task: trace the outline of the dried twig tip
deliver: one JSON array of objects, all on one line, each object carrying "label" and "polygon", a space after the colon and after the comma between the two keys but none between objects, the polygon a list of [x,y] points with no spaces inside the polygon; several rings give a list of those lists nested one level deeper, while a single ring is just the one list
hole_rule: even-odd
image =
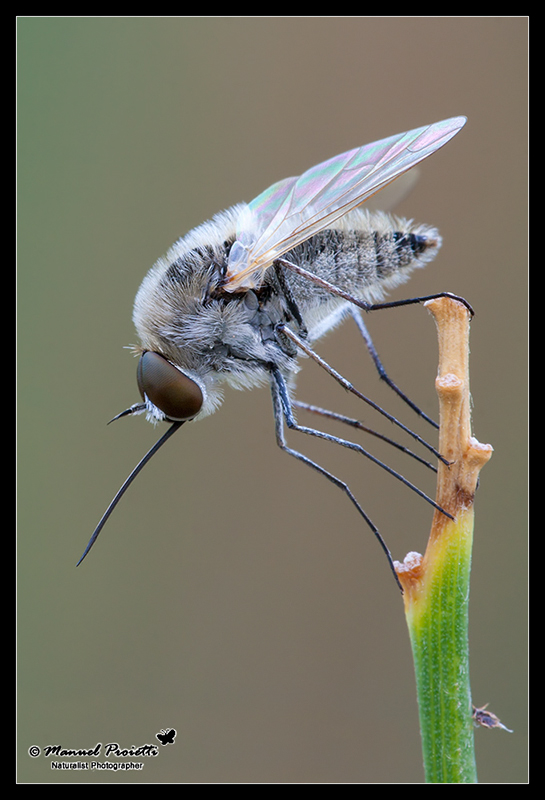
[{"label": "dried twig tip", "polygon": [[471,434],[469,379],[469,330],[470,314],[465,305],[451,298],[443,297],[425,303],[436,321],[439,347],[439,362],[436,386],[440,409],[439,451],[450,462],[450,466],[439,465],[437,503],[455,516],[458,511],[472,502],[480,469],[489,459],[492,453],[492,447],[478,442]]}]

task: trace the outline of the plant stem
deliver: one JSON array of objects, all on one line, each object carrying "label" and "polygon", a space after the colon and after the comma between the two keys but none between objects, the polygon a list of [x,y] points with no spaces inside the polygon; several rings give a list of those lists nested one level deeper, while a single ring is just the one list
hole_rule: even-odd
[{"label": "plant stem", "polygon": [[404,591],[405,611],[414,659],[426,783],[476,783],[477,779],[475,760],[471,695],[469,675],[468,628],[469,589],[473,530],[473,502],[479,471],[491,456],[492,446],[481,444],[471,436],[470,421],[468,357],[469,313],[466,307],[451,298],[440,298],[426,304],[436,320],[439,343],[439,369],[436,384],[440,407],[439,451],[450,461],[449,467],[439,463],[436,501],[453,519],[438,511],[434,513],[432,527],[425,555],[410,552],[402,565],[396,562],[396,570]]}]

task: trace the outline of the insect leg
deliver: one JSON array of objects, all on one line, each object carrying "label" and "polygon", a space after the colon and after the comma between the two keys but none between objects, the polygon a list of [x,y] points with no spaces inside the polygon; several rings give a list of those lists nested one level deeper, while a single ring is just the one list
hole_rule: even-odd
[{"label": "insect leg", "polygon": [[474,310],[467,300],[450,292],[440,292],[430,295],[403,299],[401,300],[369,304],[365,310],[370,311],[399,307],[407,305],[423,303],[428,301],[445,297],[455,300],[463,304],[468,310],[472,318],[474,315]]},{"label": "insect leg", "polygon": [[[350,311],[358,327],[381,379],[394,391],[418,414],[435,427],[439,428],[438,424],[429,417],[399,389],[389,377],[379,357],[375,346],[358,309],[350,305]],[[298,325],[299,331],[302,339],[307,339],[308,333],[295,298],[284,276],[284,269],[278,261],[274,265],[276,276],[291,314]],[[350,420],[343,418],[344,422],[381,438],[425,464],[435,470],[435,468],[412,452],[390,439],[364,426],[356,420]],[[340,420],[341,416],[333,413],[308,407],[313,412],[336,417]]]},{"label": "insect leg", "polygon": [[351,306],[350,312],[365,342],[368,351],[374,363],[380,378],[406,403],[420,416],[433,426],[439,428],[438,424],[426,414],[406,395],[397,386],[388,375],[378,355],[377,351],[359,310]]},{"label": "insect leg", "polygon": [[278,262],[275,262],[274,267],[278,282],[285,299],[288,307],[293,317],[297,323],[300,333],[303,339],[308,338],[308,332],[303,320],[302,316],[294,296],[284,276],[284,272],[281,266]]},{"label": "insect leg", "polygon": [[429,450],[447,466],[449,462],[444,457],[440,455],[436,449],[417,434],[404,425],[393,416],[387,412],[376,403],[361,393],[346,379],[319,356],[303,341],[293,333],[290,328],[283,324],[278,324],[277,329],[290,339],[305,353],[315,361],[344,388],[365,402],[404,431]]},{"label": "insect leg", "polygon": [[344,299],[348,302],[366,311],[371,311],[426,302],[430,300],[445,297],[457,300],[467,307],[472,317],[474,315],[474,311],[468,302],[463,298],[448,292],[441,292],[430,295],[380,303],[369,303],[352,295],[309,271],[283,258],[278,258],[277,261],[285,267],[320,286],[331,293]]},{"label": "insect leg", "polygon": [[349,425],[373,436],[387,443],[416,460],[436,473],[438,469],[433,465],[415,453],[394,440],[366,426],[361,421],[346,416],[330,410],[325,409],[294,399],[291,400],[292,405],[305,411]]},{"label": "insect leg", "polygon": [[290,429],[338,444],[361,454],[386,471],[424,499],[435,508],[451,518],[437,503],[399,473],[371,454],[358,444],[315,429],[299,425],[294,417],[287,387],[284,379],[278,368],[273,366],[271,372],[279,394],[286,423]]},{"label": "insect leg", "polygon": [[281,387],[286,388],[282,378],[279,384],[276,377],[281,377],[277,370],[272,370],[271,375],[271,388],[275,425],[276,440],[278,445],[283,451],[309,466],[321,474],[345,493],[351,501],[365,521],[378,541],[386,556],[393,575],[402,593],[403,589],[396,572],[391,554],[378,529],[360,505],[347,484],[306,456],[288,446],[285,440],[283,425],[286,414],[286,407],[287,391],[285,397]]},{"label": "insect leg", "polygon": [[[397,386],[388,375],[383,365],[370,335],[358,309],[351,305],[350,312],[357,325],[381,379],[406,403],[420,416],[433,426],[438,429],[439,425],[427,415],[406,395]],[[278,281],[292,315],[298,325],[301,336],[305,340],[308,336],[308,332],[303,322],[301,314],[294,297],[284,277],[283,268],[278,261],[282,261],[285,267],[289,263],[281,259],[275,262],[274,266]]]}]

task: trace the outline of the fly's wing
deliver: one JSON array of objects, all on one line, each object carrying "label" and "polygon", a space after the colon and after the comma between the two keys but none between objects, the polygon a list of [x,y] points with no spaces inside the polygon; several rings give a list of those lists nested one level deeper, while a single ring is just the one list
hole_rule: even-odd
[{"label": "fly's wing", "polygon": [[237,224],[237,238],[231,249],[224,289],[231,292],[250,289],[260,285],[265,271],[278,258],[316,233],[327,227],[399,176],[446,144],[465,125],[466,117],[456,117],[372,143],[341,154],[310,169],[299,177],[286,179],[275,184],[252,201],[241,214]]},{"label": "fly's wing", "polygon": [[386,212],[392,210],[410,194],[420,178],[420,171],[417,166],[404,173],[377,193],[373,195],[365,201],[365,208],[370,211],[382,211]]}]

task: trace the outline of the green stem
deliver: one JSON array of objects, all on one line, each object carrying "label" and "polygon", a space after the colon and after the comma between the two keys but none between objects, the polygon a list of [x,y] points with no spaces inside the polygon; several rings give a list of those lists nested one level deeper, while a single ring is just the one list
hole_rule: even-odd
[{"label": "green stem", "polygon": [[469,585],[473,523],[473,511],[469,511],[459,519],[445,528],[434,564],[428,562],[427,579],[416,596],[412,594],[406,606],[406,615],[414,660],[426,783],[476,783],[477,779],[474,745],[474,731],[469,673],[468,628]]}]

